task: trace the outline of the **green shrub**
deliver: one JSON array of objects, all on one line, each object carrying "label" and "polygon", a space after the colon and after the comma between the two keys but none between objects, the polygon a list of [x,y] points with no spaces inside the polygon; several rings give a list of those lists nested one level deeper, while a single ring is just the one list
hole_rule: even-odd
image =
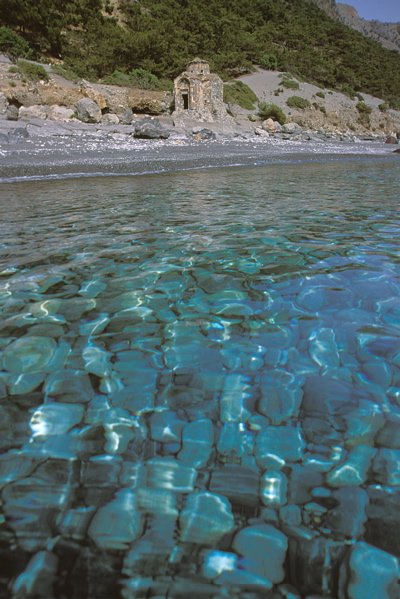
[{"label": "green shrub", "polygon": [[394,98],[390,98],[389,100],[389,104],[390,108],[396,110],[400,110],[400,99]]},{"label": "green shrub", "polygon": [[292,108],[305,109],[311,106],[310,102],[306,99],[299,96],[292,96],[288,98],[286,102],[287,106],[291,107]]},{"label": "green shrub", "polygon": [[102,79],[102,82],[107,84],[128,87],[135,87],[148,90],[168,90],[172,89],[172,82],[165,79],[160,79],[152,73],[144,69],[138,68],[139,69],[134,69],[129,72],[124,72],[116,69],[112,74]]},{"label": "green shrub", "polygon": [[282,109],[277,105],[272,103],[260,102],[258,105],[258,113],[259,117],[263,120],[270,118],[274,119],[282,125],[286,123],[286,116]]},{"label": "green shrub", "polygon": [[315,93],[315,96],[323,99],[325,98],[325,93],[321,91],[319,91]]},{"label": "green shrub", "polygon": [[388,103],[385,102],[380,104],[379,105],[378,107],[381,112],[386,112],[390,107]]},{"label": "green shrub", "polygon": [[288,89],[292,89],[295,90],[299,89],[299,83],[293,79],[283,78],[281,82],[281,85]]},{"label": "green shrub", "polygon": [[224,102],[227,103],[236,104],[243,108],[248,110],[252,110],[256,107],[254,105],[258,99],[256,95],[250,87],[246,84],[240,81],[235,81],[233,84],[224,84]]},{"label": "green shrub", "polygon": [[264,54],[260,59],[259,63],[263,68],[271,70],[277,70],[278,66],[278,62],[276,56],[272,54]]},{"label": "green shrub", "polygon": [[370,115],[372,111],[372,108],[369,106],[363,101],[359,101],[356,106],[357,109],[360,114]]},{"label": "green shrub", "polygon": [[20,58],[18,57],[28,58],[33,54],[26,40],[16,33],[7,27],[0,27],[0,52],[1,52],[12,58]]},{"label": "green shrub", "polygon": [[49,77],[47,72],[44,67],[38,64],[32,63],[25,60],[19,59],[17,62],[17,67],[20,73],[30,81],[37,81],[41,80],[48,81]]}]

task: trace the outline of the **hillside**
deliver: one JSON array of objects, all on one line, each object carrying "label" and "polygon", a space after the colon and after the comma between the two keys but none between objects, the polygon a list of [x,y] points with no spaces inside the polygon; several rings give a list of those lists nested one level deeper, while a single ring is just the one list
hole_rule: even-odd
[{"label": "hillside", "polygon": [[[16,4],[14,0],[0,0],[0,24],[4,26],[0,31],[0,51],[60,62],[78,77],[94,80],[114,74],[113,82],[138,71],[148,74],[149,87],[158,88],[158,78],[173,78],[193,56],[200,55],[211,62],[212,68],[226,79],[252,71],[254,65],[282,71],[290,71],[293,75],[327,88],[339,89],[350,94],[360,91],[383,98],[393,106],[398,106],[400,101],[400,55],[381,46],[329,17],[318,7],[306,0],[214,0],[204,3],[199,0],[78,0],[65,0],[62,11],[51,0],[37,0],[33,8],[29,2]],[[10,29],[16,39],[10,41]],[[324,0],[332,5],[334,0]]]}]

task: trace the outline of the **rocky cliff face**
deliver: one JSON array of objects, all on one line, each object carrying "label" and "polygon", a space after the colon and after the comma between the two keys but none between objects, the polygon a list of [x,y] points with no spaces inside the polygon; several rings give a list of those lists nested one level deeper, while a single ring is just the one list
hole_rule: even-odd
[{"label": "rocky cliff face", "polygon": [[353,7],[346,4],[338,3],[336,6],[336,10],[339,20],[350,27],[377,41],[383,46],[389,49],[400,51],[400,23],[385,23],[375,20],[366,20],[360,17],[357,11]]},{"label": "rocky cliff face", "polygon": [[310,0],[313,2],[329,16],[333,18],[337,18],[338,16],[336,8],[336,4],[335,0]]},{"label": "rocky cliff face", "polygon": [[325,12],[330,17],[340,21],[351,28],[360,32],[367,37],[371,38],[378,42],[383,46],[392,50],[400,51],[400,23],[385,23],[375,20],[367,20],[360,17],[356,9],[348,4],[338,3],[334,0],[310,0]]}]

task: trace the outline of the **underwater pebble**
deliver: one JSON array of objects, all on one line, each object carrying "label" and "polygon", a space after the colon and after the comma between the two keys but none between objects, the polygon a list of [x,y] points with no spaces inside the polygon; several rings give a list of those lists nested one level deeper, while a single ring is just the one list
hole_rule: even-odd
[{"label": "underwater pebble", "polygon": [[227,464],[220,468],[215,467],[212,471],[209,488],[213,492],[227,497],[234,506],[251,506],[256,507],[258,503],[259,483],[259,477],[258,472],[250,468],[245,467],[233,464]]},{"label": "underwater pebble", "polygon": [[17,339],[5,348],[2,355],[3,368],[14,374],[20,374],[45,372],[48,365],[56,350],[57,345],[53,338],[38,337],[24,337]]},{"label": "underwater pebble", "polygon": [[45,382],[44,389],[45,393],[49,396],[56,397],[65,402],[78,403],[87,403],[92,399],[94,392],[88,374],[84,371],[69,369],[55,372],[50,374]]},{"label": "underwater pebble", "polygon": [[180,444],[184,422],[178,418],[175,412],[169,411],[164,411],[162,412],[155,412],[151,415],[150,422],[150,435],[153,440],[165,443],[177,442]]},{"label": "underwater pebble", "polygon": [[63,434],[68,431],[81,421],[84,413],[83,407],[77,404],[49,403],[42,406],[35,411],[32,416],[30,422],[30,427],[34,437],[42,437],[53,436]]},{"label": "underwater pebble", "polygon": [[180,515],[180,528],[181,532],[180,537],[181,542],[186,542],[195,543],[208,546],[213,545],[219,541],[224,535],[232,531],[234,527],[234,520],[229,501],[222,496],[207,492],[200,492],[188,495],[185,506]]},{"label": "underwater pebble", "polygon": [[287,501],[287,480],[285,475],[281,472],[266,471],[261,478],[260,489],[260,497],[263,504],[269,506],[279,507],[284,505]]},{"label": "underwater pebble", "polygon": [[214,579],[226,571],[234,571],[237,567],[238,557],[235,553],[231,553],[214,550],[208,550],[204,552],[203,559],[202,574],[209,579]]},{"label": "underwater pebble", "polygon": [[364,542],[354,544],[349,559],[349,571],[350,577],[348,583],[347,594],[352,599],[364,599],[367,597],[378,597],[381,599],[395,599],[397,592],[398,580],[400,572],[398,560],[393,556]]},{"label": "underwater pebble", "polygon": [[201,468],[206,465],[210,457],[214,440],[214,428],[211,420],[207,419],[200,419],[195,421],[188,423],[183,427],[182,436],[182,449],[178,455],[178,460],[186,464],[188,464],[196,468]]},{"label": "underwater pebble", "polygon": [[260,383],[262,396],[258,404],[258,411],[269,419],[272,424],[276,425],[280,425],[297,416],[299,411],[303,395],[302,386],[302,380],[288,372],[280,369],[276,369],[273,371],[262,375]]},{"label": "underwater pebble", "polygon": [[400,486],[400,450],[383,448],[378,450],[373,461],[372,468],[374,472],[375,480],[384,484],[394,486]]},{"label": "underwater pebble", "polygon": [[249,412],[246,406],[246,400],[251,397],[250,377],[237,374],[230,374],[225,377],[224,384],[219,404],[220,406],[220,416],[222,422],[246,422],[249,416]]},{"label": "underwater pebble", "polygon": [[285,573],[283,567],[286,555],[288,544],[287,537],[281,532],[273,526],[265,524],[261,524],[243,528],[237,533],[233,542],[233,548],[244,557],[241,561],[241,567],[246,570],[268,580],[274,584],[280,582],[284,579]]},{"label": "underwater pebble", "polygon": [[296,427],[282,426],[279,427],[269,426],[257,434],[256,445],[256,455],[257,461],[262,468],[273,468],[281,461],[283,465],[286,461],[291,462],[296,462],[302,458],[305,445],[300,429]]},{"label": "underwater pebble", "polygon": [[331,487],[352,486],[357,486],[361,485],[365,482],[371,462],[376,452],[375,449],[365,445],[360,445],[351,450],[346,460],[326,475],[326,481]]},{"label": "underwater pebble", "polygon": [[346,487],[334,491],[332,497],[336,501],[336,505],[327,513],[325,521],[325,526],[332,531],[335,536],[350,538],[360,538],[364,532],[364,527],[367,520],[366,509],[369,501],[368,495],[364,489],[356,487]]},{"label": "underwater pebble", "polygon": [[92,520],[88,530],[88,534],[98,547],[105,550],[114,550],[125,551],[134,540],[140,536],[142,529],[142,520],[140,512],[137,505],[137,498],[134,492],[129,489],[122,489],[116,493],[115,497],[108,503],[97,511]]},{"label": "underwater pebble", "polygon": [[172,458],[157,457],[147,461],[146,466],[146,477],[147,483],[150,487],[165,489],[180,493],[188,493],[193,490],[197,475],[196,469],[187,465],[181,463]]}]

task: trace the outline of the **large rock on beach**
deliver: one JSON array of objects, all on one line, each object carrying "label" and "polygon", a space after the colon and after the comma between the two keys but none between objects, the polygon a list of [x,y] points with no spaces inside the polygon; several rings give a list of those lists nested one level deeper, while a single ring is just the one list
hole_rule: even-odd
[{"label": "large rock on beach", "polygon": [[298,134],[302,133],[302,128],[301,126],[294,122],[290,122],[283,125],[281,129],[281,132],[287,134]]},{"label": "large rock on beach", "polygon": [[83,122],[88,123],[96,123],[100,122],[102,114],[100,108],[97,103],[93,100],[89,98],[83,98],[74,104],[76,109],[77,118]]},{"label": "large rock on beach", "polygon": [[394,144],[392,145],[398,144],[398,140],[396,136],[394,135],[390,135],[386,138],[385,143],[388,144]]},{"label": "large rock on beach", "polygon": [[278,122],[273,120],[272,118],[268,118],[262,122],[262,128],[263,130],[269,132],[267,133],[273,134],[281,131],[282,127]]},{"label": "large rock on beach", "polygon": [[158,120],[149,118],[145,118],[141,120],[134,123],[134,137],[142,139],[166,139],[170,136],[170,132],[164,128]]},{"label": "large rock on beach", "polygon": [[61,121],[63,122],[68,121],[74,116],[75,112],[72,108],[68,108],[64,106],[52,105],[49,109],[47,117],[48,119],[56,121]]},{"label": "large rock on beach", "polygon": [[40,105],[34,105],[30,106],[21,106],[19,109],[19,119],[22,120],[40,119],[45,120],[48,115],[48,107]]}]

